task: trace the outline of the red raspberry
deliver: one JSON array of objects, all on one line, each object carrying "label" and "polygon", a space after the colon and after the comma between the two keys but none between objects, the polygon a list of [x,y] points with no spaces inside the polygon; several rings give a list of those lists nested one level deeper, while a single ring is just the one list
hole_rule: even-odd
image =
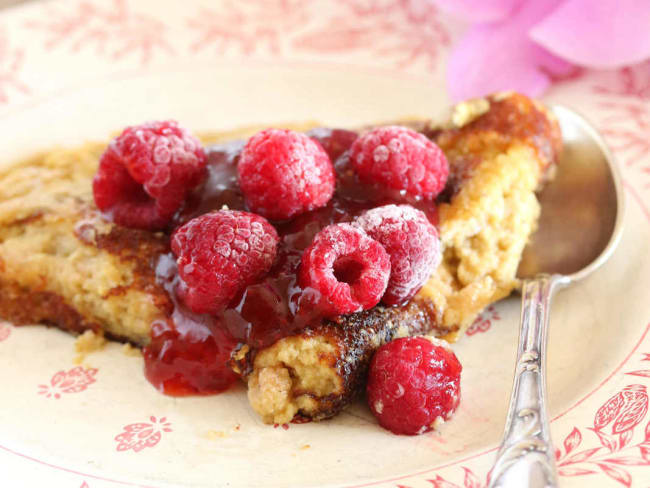
[{"label": "red raspberry", "polygon": [[242,211],[222,210],[202,215],[189,221],[174,232],[171,241],[171,248],[177,258],[178,272],[181,279],[178,290],[179,295],[190,309],[196,313],[217,313],[224,309],[235,296],[247,286],[255,282],[270,269],[276,256],[279,239],[277,232],[263,217]]},{"label": "red raspberry", "polygon": [[332,317],[337,315],[352,313],[371,308],[378,303],[386,288],[390,272],[390,259],[383,247],[360,229],[349,224],[337,224],[325,227],[315,237],[311,245],[304,251],[299,272],[300,285],[304,288],[303,296],[311,297],[324,315]]},{"label": "red raspberry", "polygon": [[303,134],[288,130],[268,129],[255,134],[248,142],[241,153],[238,165],[239,183],[247,204],[252,211],[274,220],[285,220],[297,215],[326,205],[334,194],[335,178],[332,162],[320,143]]},{"label": "red raspberry", "polygon": [[368,404],[381,426],[397,434],[415,435],[423,433],[435,428],[436,424],[449,420],[460,402],[460,377],[462,366],[446,342],[429,337],[421,337],[400,338],[381,346],[375,354],[371,362],[367,387]]},{"label": "red raspberry", "polygon": [[387,289],[381,301],[388,305],[397,305],[402,304],[412,298],[430,277],[441,261],[441,255],[440,242],[436,228],[432,225],[423,212],[408,205],[387,205],[369,210],[356,219],[355,224],[364,229],[368,235],[383,245],[390,257],[391,263],[391,274]]},{"label": "red raspberry", "polygon": [[121,225],[151,230],[162,229],[169,223],[173,215],[182,205],[188,193],[206,177],[206,156],[200,141],[174,121],[160,121],[126,128],[119,136],[110,143],[100,160],[99,167],[93,181],[93,191],[96,204],[99,209],[110,214],[115,222]]},{"label": "red raspberry", "polygon": [[375,129],[360,136],[351,146],[350,161],[361,181],[367,183],[376,183],[391,189],[397,190],[416,199],[432,200],[443,190],[448,176],[449,168],[445,155],[438,146],[423,135],[405,127],[397,126],[386,126]]}]

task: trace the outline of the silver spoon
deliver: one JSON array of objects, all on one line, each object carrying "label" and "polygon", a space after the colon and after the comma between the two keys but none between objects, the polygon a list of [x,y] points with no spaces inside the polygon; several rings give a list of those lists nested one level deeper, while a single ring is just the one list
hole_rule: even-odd
[{"label": "silver spoon", "polygon": [[612,156],[601,136],[583,118],[567,108],[556,106],[552,110],[558,119],[562,130],[564,146],[555,177],[538,196],[542,207],[538,230],[525,250],[517,275],[523,279],[521,321],[514,382],[503,439],[490,476],[489,487],[538,488],[557,487],[558,483],[546,404],[546,347],[551,299],[556,291],[588,276],[609,259],[621,238],[623,223],[624,202],[620,177]]}]

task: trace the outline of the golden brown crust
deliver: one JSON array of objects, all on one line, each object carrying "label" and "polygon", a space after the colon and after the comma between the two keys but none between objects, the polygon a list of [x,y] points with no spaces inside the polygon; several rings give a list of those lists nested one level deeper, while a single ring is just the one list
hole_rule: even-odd
[{"label": "golden brown crust", "polygon": [[164,288],[157,283],[155,268],[160,256],[170,252],[170,246],[169,237],[160,232],[154,233],[137,229],[126,228],[112,224],[107,232],[101,232],[94,226],[92,218],[85,218],[83,224],[75,227],[75,236],[83,243],[116,257],[122,262],[133,267],[133,274],[132,281],[127,285],[120,285],[112,287],[105,296],[121,296],[132,290],[138,290],[149,296],[153,304],[157,308],[165,315],[171,314],[174,305]]},{"label": "golden brown crust", "polygon": [[501,93],[483,99],[465,102],[459,105],[480,106],[480,111],[469,109],[459,111],[471,115],[450,128],[429,132],[447,155],[450,166],[450,180],[439,206],[441,239],[444,249],[443,263],[418,296],[428,298],[443,315],[438,327],[448,330],[447,339],[454,340],[461,335],[485,306],[508,295],[517,286],[516,271],[524,247],[536,227],[540,209],[534,193],[554,166],[561,149],[561,134],[555,117],[539,103],[519,94]]},{"label": "golden brown crust", "polygon": [[74,150],[57,149],[0,169],[0,280],[4,286],[0,294],[0,316],[21,324],[48,322],[75,333],[88,329],[105,332],[108,336],[124,338],[141,345],[149,341],[149,326],[152,321],[169,313],[171,304],[165,291],[155,283],[154,256],[169,249],[166,239],[157,234],[120,228],[104,220],[94,208],[91,183],[103,145],[88,144]]},{"label": "golden brown crust", "polygon": [[42,323],[55,326],[73,333],[81,333],[86,330],[100,331],[102,327],[97,323],[89,322],[72,307],[65,303],[61,296],[50,292],[25,289],[15,282],[0,281],[0,310],[3,318],[17,325],[25,325],[37,323]]},{"label": "golden brown crust", "polygon": [[[460,127],[429,131],[429,135],[442,147],[449,160],[453,188],[442,197],[439,208],[440,234],[444,251],[442,263],[408,307],[389,309],[379,307],[370,311],[341,318],[339,325],[326,324],[299,335],[283,339],[265,350],[247,355],[254,358],[252,370],[248,364],[249,401],[265,422],[287,422],[296,414],[315,419],[327,418],[335,414],[360,392],[364,375],[373,352],[400,329],[404,335],[430,333],[454,341],[461,335],[485,306],[508,295],[517,284],[516,271],[523,249],[535,228],[540,209],[534,194],[547,168],[554,163],[560,147],[559,130],[556,122],[540,105],[520,95],[494,96],[466,112],[468,121]],[[300,356],[301,346],[308,352],[305,357],[312,357],[311,350],[330,345],[331,349],[307,365]],[[414,127],[427,133],[426,125],[415,123]]]},{"label": "golden brown crust", "polygon": [[502,151],[514,143],[526,145],[535,148],[542,172],[556,162],[562,147],[562,138],[559,126],[553,115],[542,104],[523,95],[511,92],[504,92],[485,97],[489,105],[486,111],[459,127],[455,126],[443,129],[432,128],[428,133],[444,150],[449,151],[452,158],[464,153],[482,154],[487,148],[487,141],[493,150]]},{"label": "golden brown crust", "polygon": [[254,409],[269,423],[283,423],[291,421],[295,415],[318,420],[335,416],[362,390],[371,357],[377,348],[397,337],[403,337],[431,332],[435,324],[425,306],[416,300],[403,307],[388,308],[379,306],[370,310],[340,317],[336,322],[329,321],[314,327],[307,328],[299,334],[282,339],[270,347],[258,352],[254,359],[251,354],[243,355],[237,363],[235,369],[248,375],[249,399]]}]

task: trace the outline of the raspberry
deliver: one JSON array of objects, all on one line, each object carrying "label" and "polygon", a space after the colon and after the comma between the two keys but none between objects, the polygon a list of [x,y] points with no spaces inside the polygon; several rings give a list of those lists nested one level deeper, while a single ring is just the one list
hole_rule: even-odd
[{"label": "raspberry", "polygon": [[93,189],[96,205],[101,211],[109,213],[115,222],[121,225],[149,230],[163,229],[170,221],[175,212],[181,207],[188,193],[206,177],[206,155],[199,141],[174,121],[160,121],[126,128],[119,136],[112,141],[100,159],[99,168],[93,180]]},{"label": "raspberry", "polygon": [[235,296],[247,286],[255,282],[270,269],[276,256],[279,239],[277,232],[263,217],[242,211],[222,210],[202,215],[186,223],[175,231],[171,240],[171,248],[177,258],[178,272],[181,279],[178,289],[178,294],[187,306],[195,313],[217,313],[224,309]]},{"label": "raspberry", "polygon": [[248,142],[241,153],[238,165],[239,183],[249,209],[272,220],[284,220],[326,205],[334,194],[335,178],[332,162],[320,143],[303,134],[288,130],[268,129],[255,134]]},{"label": "raspberry", "polygon": [[442,150],[425,136],[405,127],[397,126],[385,126],[373,130],[360,136],[352,145],[350,156],[351,162],[360,180],[365,183],[376,183],[416,199],[432,200],[443,190],[449,173],[448,162]]},{"label": "raspberry", "polygon": [[360,229],[349,224],[337,224],[325,227],[315,237],[312,243],[303,253],[299,273],[300,284],[304,289],[303,296],[311,297],[324,315],[332,317],[337,315],[351,313],[371,308],[377,304],[385,291],[390,273],[390,259],[383,247]]},{"label": "raspberry", "polygon": [[397,434],[415,435],[429,431],[438,424],[449,419],[456,409],[460,400],[460,377],[462,366],[446,342],[429,337],[422,336],[397,339],[380,347],[375,354],[371,362],[367,387],[368,404],[381,426]]},{"label": "raspberry", "polygon": [[396,305],[403,304],[414,296],[429,278],[441,261],[441,254],[440,243],[437,230],[429,221],[424,213],[408,205],[388,205],[369,210],[356,219],[355,224],[364,229],[368,235],[383,245],[390,257],[391,263],[391,274],[386,292],[381,301],[388,305]]}]

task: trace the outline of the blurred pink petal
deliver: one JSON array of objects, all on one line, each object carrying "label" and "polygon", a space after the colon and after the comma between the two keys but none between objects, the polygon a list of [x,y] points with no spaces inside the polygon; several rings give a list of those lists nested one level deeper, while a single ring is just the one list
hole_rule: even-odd
[{"label": "blurred pink petal", "polygon": [[567,0],[534,27],[529,33],[533,39],[553,53],[565,59],[581,66],[597,68],[613,68],[638,62],[650,57],[650,0]]},{"label": "blurred pink petal", "polygon": [[436,5],[442,10],[454,16],[466,21],[474,23],[477,22],[490,22],[503,19],[518,5],[525,0],[433,0]]},{"label": "blurred pink petal", "polygon": [[501,90],[515,90],[531,96],[539,96],[550,84],[553,76],[565,76],[571,73],[573,65],[555,56],[531,40],[527,34],[530,27],[550,12],[562,0],[550,0],[540,1],[534,0],[523,3],[506,20],[471,27],[467,34],[455,47],[450,54],[447,77],[450,94],[454,100],[460,100]]}]

